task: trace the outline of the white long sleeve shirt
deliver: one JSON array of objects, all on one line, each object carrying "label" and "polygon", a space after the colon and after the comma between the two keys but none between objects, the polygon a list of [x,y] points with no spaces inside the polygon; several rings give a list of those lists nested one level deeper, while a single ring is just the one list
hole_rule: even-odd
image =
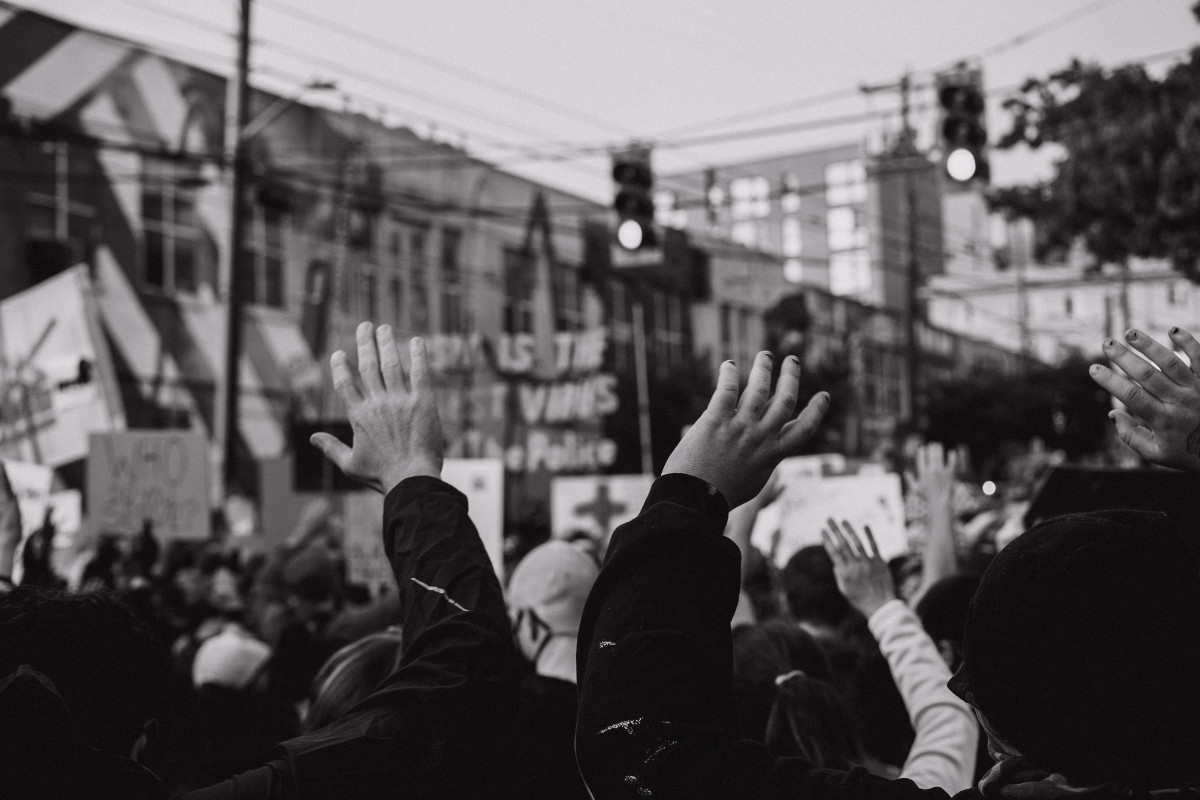
[{"label": "white long sleeve shirt", "polygon": [[894,680],[903,699],[915,732],[915,738],[900,777],[909,778],[922,788],[940,788],[952,794],[972,786],[979,731],[974,715],[969,706],[950,692],[946,685],[951,675],[936,646],[908,606],[898,599],[885,603],[868,619],[868,625],[889,665]]}]

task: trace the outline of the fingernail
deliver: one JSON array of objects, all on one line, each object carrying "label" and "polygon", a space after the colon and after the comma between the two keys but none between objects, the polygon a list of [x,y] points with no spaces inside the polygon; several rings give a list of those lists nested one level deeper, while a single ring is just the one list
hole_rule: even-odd
[{"label": "fingernail", "polygon": [[1115,341],[1111,338],[1105,338],[1103,343],[1104,347],[1112,347],[1115,345]]},{"label": "fingernail", "polygon": [[799,363],[799,358],[795,355],[789,355],[787,358],[788,361],[792,363]]},{"label": "fingernail", "polygon": [[1094,364],[1089,367],[1089,372],[1094,375],[1094,374],[1098,374],[1100,369],[1100,365]]},{"label": "fingernail", "polygon": [[1137,339],[1137,331],[1132,329],[1126,332],[1126,337],[1129,341],[1133,341]]},{"label": "fingernail", "polygon": [[422,346],[423,342],[421,337],[413,337],[410,342],[410,347],[413,349],[417,349]]},{"label": "fingernail", "polygon": [[1112,411],[1108,412],[1107,417],[1110,421],[1114,421],[1115,423],[1116,417],[1116,413],[1115,411]]},{"label": "fingernail", "polygon": [[1169,329],[1169,333],[1172,335],[1177,335],[1179,332],[1179,328],[1176,326],[1174,326]]}]

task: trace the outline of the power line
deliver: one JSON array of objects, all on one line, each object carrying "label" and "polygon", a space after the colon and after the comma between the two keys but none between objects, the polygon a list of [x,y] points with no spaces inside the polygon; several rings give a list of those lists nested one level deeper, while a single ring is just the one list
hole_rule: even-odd
[{"label": "power line", "polygon": [[307,12],[285,3],[260,0],[261,4],[318,27],[336,31],[345,36],[376,47],[384,51],[433,68],[445,73],[524,101],[571,119],[627,136],[637,136],[635,132],[589,113],[565,105],[556,101],[499,81],[468,69],[402,46],[391,40],[374,35],[325,17]]}]

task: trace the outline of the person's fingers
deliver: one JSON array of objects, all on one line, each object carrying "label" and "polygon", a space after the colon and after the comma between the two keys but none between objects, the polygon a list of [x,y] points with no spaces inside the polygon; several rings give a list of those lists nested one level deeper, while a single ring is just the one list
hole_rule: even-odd
[{"label": "person's fingers", "polygon": [[848,548],[855,559],[863,559],[867,557],[866,551],[855,529],[848,520],[842,520],[842,527],[845,533],[844,539],[847,543]]},{"label": "person's fingers", "polygon": [[385,391],[384,383],[380,371],[379,356],[374,334],[374,327],[371,322],[364,321],[356,328],[356,337],[358,369],[365,396],[381,394]]},{"label": "person's fingers", "polygon": [[792,420],[784,425],[781,431],[779,439],[781,452],[786,456],[796,452],[812,438],[830,406],[830,395],[825,392],[818,392],[808,403],[796,419]]},{"label": "person's fingers", "polygon": [[323,432],[311,434],[310,443],[319,449],[323,455],[335,464],[345,473],[349,464],[351,456],[351,448],[331,434]]},{"label": "person's fingers", "polygon": [[1173,343],[1188,357],[1190,364],[1190,369],[1195,375],[1200,375],[1200,343],[1187,331],[1176,326],[1171,328],[1168,333]]},{"label": "person's fingers", "polygon": [[946,455],[946,460],[945,465],[948,472],[953,476],[957,473],[958,461],[959,459],[957,450],[951,450]]},{"label": "person's fingers", "polygon": [[1157,440],[1151,431],[1147,428],[1138,424],[1136,420],[1126,411],[1115,409],[1109,412],[1109,418],[1114,421],[1119,439],[1145,459],[1154,461],[1160,454],[1160,450]]},{"label": "person's fingers", "polygon": [[723,419],[732,416],[737,405],[738,391],[738,378],[736,364],[731,360],[727,360],[720,365],[716,386],[708,404],[707,411],[717,418]]},{"label": "person's fingers", "polygon": [[1107,357],[1133,380],[1142,386],[1144,391],[1159,399],[1165,399],[1174,394],[1175,385],[1157,368],[1128,347],[1114,339],[1109,338],[1104,341],[1103,348]]},{"label": "person's fingers", "polygon": [[928,443],[927,450],[928,466],[936,469],[940,469],[944,467],[945,458],[944,449],[941,443],[936,441]]},{"label": "person's fingers", "polygon": [[1163,407],[1162,401],[1145,390],[1139,384],[1102,364],[1093,364],[1088,372],[1094,381],[1123,403],[1134,413],[1144,418],[1152,420],[1158,417]]},{"label": "person's fingers", "polygon": [[[846,557],[841,551],[841,546],[835,538],[833,534],[826,528],[821,528],[821,542],[829,556],[829,560],[833,561],[834,569],[838,569],[846,564]],[[833,523],[831,518],[829,524]]]},{"label": "person's fingers", "polygon": [[868,556],[873,559],[878,560],[882,560],[880,554],[878,546],[871,529],[869,525],[864,525],[864,532],[869,548]]},{"label": "person's fingers", "polygon": [[404,373],[398,349],[395,341],[393,329],[390,325],[384,324],[377,328],[375,334],[379,357],[379,365],[384,385],[389,391],[401,392],[405,391]]},{"label": "person's fingers", "polygon": [[333,353],[330,358],[333,387],[349,408],[353,408],[362,403],[363,399],[356,385],[348,364],[345,351],[339,350]]},{"label": "person's fingers", "polygon": [[411,390],[414,395],[431,395],[431,390],[427,350],[424,340],[419,337],[415,337],[410,340],[410,376]]},{"label": "person's fingers", "polygon": [[904,482],[907,491],[912,491],[917,487],[918,483],[917,477],[912,470],[905,468],[903,474]]},{"label": "person's fingers", "polygon": [[766,351],[760,351],[755,357],[750,372],[746,388],[738,405],[738,415],[748,415],[750,419],[757,421],[767,403],[770,396],[770,386],[772,366],[772,355]]},{"label": "person's fingers", "polygon": [[784,361],[774,395],[771,399],[763,420],[772,430],[777,430],[793,416],[798,398],[800,370],[799,360],[794,356],[788,356]]},{"label": "person's fingers", "polygon": [[1145,333],[1136,329],[1131,329],[1126,332],[1126,341],[1145,356],[1158,367],[1162,374],[1178,385],[1188,385],[1196,379],[1190,368],[1179,359],[1172,350],[1161,344]]}]

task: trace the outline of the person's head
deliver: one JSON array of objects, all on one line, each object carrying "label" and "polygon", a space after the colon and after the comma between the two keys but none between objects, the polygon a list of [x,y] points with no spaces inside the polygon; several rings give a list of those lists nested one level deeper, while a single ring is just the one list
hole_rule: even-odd
[{"label": "person's head", "polygon": [[140,750],[164,707],[170,664],[166,649],[141,627],[116,595],[102,592],[72,593],[21,586],[0,597],[0,680],[26,664],[51,681],[62,699],[86,745],[116,756],[130,756]]},{"label": "person's head", "polygon": [[200,689],[206,686],[215,686],[238,691],[251,690],[261,683],[272,654],[271,648],[237,625],[230,625],[204,641],[197,650],[192,663],[192,676],[194,688]]},{"label": "person's head", "polygon": [[324,618],[333,612],[340,590],[340,575],[337,561],[324,545],[314,545],[308,547],[288,561],[283,574],[284,582],[288,592],[288,602],[302,618]]},{"label": "person's head", "polygon": [[835,628],[841,626],[856,613],[838,589],[831,559],[822,546],[815,545],[800,549],[790,558],[782,572],[782,580],[789,609],[796,620],[817,626]]},{"label": "person's head", "polygon": [[776,756],[801,756],[817,767],[847,767],[863,760],[862,746],[852,726],[852,715],[844,700],[831,684],[830,668],[821,650],[810,634],[783,619],[759,624],[740,626],[733,631],[733,685],[739,720],[745,736],[764,742]]},{"label": "person's head", "polygon": [[340,649],[324,663],[313,680],[309,709],[304,721],[304,731],[310,732],[337,720],[353,706],[372,692],[399,664],[402,654],[401,633],[399,629],[393,628],[386,631],[366,636]]},{"label": "person's head", "polygon": [[980,576],[966,573],[958,573],[943,578],[928,589],[914,609],[925,630],[936,644],[943,658],[951,670],[956,670],[962,661],[963,635],[969,606],[980,581]]},{"label": "person's head", "polygon": [[508,609],[514,635],[520,651],[527,660],[536,666],[548,648],[558,641],[569,645],[570,663],[560,665],[572,674],[558,677],[570,678],[573,673],[574,653],[575,641],[587,597],[599,573],[599,567],[591,553],[577,544],[561,540],[551,540],[531,550],[514,569],[507,588]]},{"label": "person's head", "polygon": [[978,710],[995,746],[1016,752],[1045,770],[1063,774],[1072,785],[1120,784],[1146,790],[1197,785],[1200,780],[1200,599],[1200,567],[1165,515],[1138,511],[1109,511],[1059,516],[1036,525],[999,553],[984,575],[968,611],[964,632],[965,660],[950,687]]}]

